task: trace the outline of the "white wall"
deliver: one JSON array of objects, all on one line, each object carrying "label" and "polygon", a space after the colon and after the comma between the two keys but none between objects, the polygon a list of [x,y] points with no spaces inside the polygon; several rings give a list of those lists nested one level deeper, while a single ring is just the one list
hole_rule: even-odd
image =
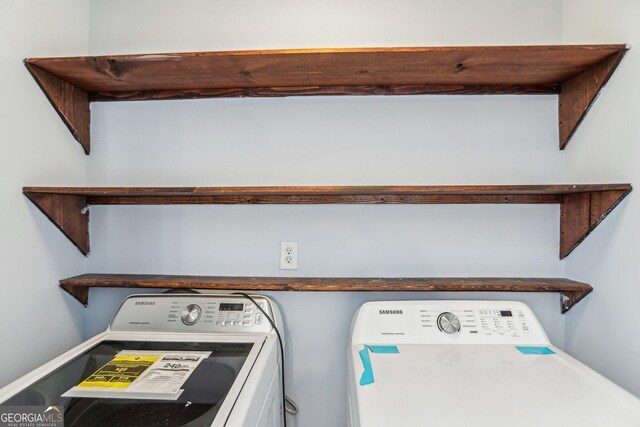
[{"label": "white wall", "polygon": [[[557,104],[555,96],[454,97],[417,96],[413,97],[332,97],[108,103],[93,106],[93,151],[88,164],[91,185],[303,185],[564,183],[564,160],[572,153],[557,151]],[[558,260],[558,206],[239,206],[95,207],[91,211],[92,250],[87,269],[92,272],[155,273],[231,275],[370,276],[564,276],[564,263]],[[333,1],[221,2],[191,1],[93,1],[91,12],[91,54],[273,48],[506,44],[540,44],[560,42],[560,2],[466,1],[343,2]],[[344,425],[346,418],[346,347],[351,316],[362,302],[374,299],[427,298],[513,298],[529,302],[557,345],[563,346],[565,320],[559,313],[558,295],[484,294],[467,295],[378,293],[270,293],[283,310],[290,345],[289,392],[300,404],[299,426]],[[88,334],[103,330],[126,291],[94,290],[86,314]],[[296,273],[278,271],[278,249],[280,240],[300,241],[300,268]]]},{"label": "white wall", "polygon": [[640,67],[640,2],[632,0],[620,0],[604,2],[593,0],[564,0],[563,5],[562,43],[629,43],[631,48],[575,136],[567,160],[568,179],[578,182],[630,182],[636,185],[636,189],[567,260],[567,274],[571,277],[593,283],[595,290],[592,295],[569,312],[567,317],[566,336],[567,350],[578,358],[636,394],[640,396],[640,341],[638,332],[636,311],[640,297],[640,266],[637,257],[640,252],[640,201],[637,188],[640,183],[640,114],[638,78]]},{"label": "white wall", "polygon": [[82,151],[21,62],[27,56],[86,55],[89,42],[89,4],[82,0],[48,1],[24,0],[18,1],[0,0],[0,92],[2,96],[0,103],[2,154],[0,158],[0,252],[2,279],[0,290],[0,338],[2,342],[0,356],[0,387],[79,342],[84,336],[82,312],[74,300],[60,291],[57,285],[58,279],[84,271],[84,258],[66,239],[20,192],[24,185],[82,185],[86,177],[86,164]]},{"label": "white wall", "polygon": [[391,2],[384,0],[354,0],[347,2],[339,0],[314,1],[310,0],[277,0],[266,2],[255,0],[240,0],[232,2],[221,0],[140,0],[133,2],[126,0],[92,0],[91,5],[91,49],[93,54],[139,53],[199,50],[221,50],[279,48],[460,45],[541,44],[559,42],[561,3],[555,0],[541,0],[534,2],[506,0],[491,0],[480,2],[473,0],[400,0]]}]

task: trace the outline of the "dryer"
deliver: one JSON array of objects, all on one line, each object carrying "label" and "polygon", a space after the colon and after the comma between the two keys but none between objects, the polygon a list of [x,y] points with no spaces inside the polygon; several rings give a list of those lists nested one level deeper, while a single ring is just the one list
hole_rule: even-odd
[{"label": "dryer", "polygon": [[[133,295],[124,301],[107,330],[74,348],[0,390],[0,407],[42,405],[63,409],[65,426],[125,426],[132,425],[281,427],[283,418],[281,364],[277,335],[265,315],[253,302],[242,296],[226,294],[167,294]],[[253,300],[274,320],[281,330],[282,322],[276,306],[266,297],[252,296]]]},{"label": "dryer", "polygon": [[365,303],[355,315],[348,354],[350,426],[355,427],[471,426],[478,427],[515,426],[640,427],[640,400],[551,344],[533,312],[523,303],[495,301],[390,301]]}]

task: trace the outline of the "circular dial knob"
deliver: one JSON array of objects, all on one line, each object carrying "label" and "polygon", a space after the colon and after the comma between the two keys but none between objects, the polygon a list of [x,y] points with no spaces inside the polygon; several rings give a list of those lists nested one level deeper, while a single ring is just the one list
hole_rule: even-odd
[{"label": "circular dial knob", "polygon": [[438,316],[437,323],[439,329],[444,332],[450,334],[454,333],[459,332],[461,327],[459,319],[453,314],[449,312],[443,312]]},{"label": "circular dial knob", "polygon": [[182,322],[186,325],[192,325],[196,323],[200,319],[202,312],[201,308],[198,305],[192,304],[186,307],[183,311],[181,315]]}]

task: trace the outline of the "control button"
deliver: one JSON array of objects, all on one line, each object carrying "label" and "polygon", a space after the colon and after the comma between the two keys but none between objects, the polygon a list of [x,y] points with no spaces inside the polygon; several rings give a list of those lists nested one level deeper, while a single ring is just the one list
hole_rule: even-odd
[{"label": "control button", "polygon": [[233,325],[240,325],[243,323],[240,321],[233,321]]},{"label": "control button", "polygon": [[262,320],[262,315],[261,313],[257,313],[255,317],[255,323],[257,324],[261,324]]},{"label": "control button", "polygon": [[186,307],[183,311],[181,315],[182,322],[186,325],[190,326],[196,323],[200,318],[202,314],[201,308],[198,305],[192,304]]},{"label": "control button", "polygon": [[440,330],[448,334],[452,334],[460,331],[461,326],[458,318],[453,313],[447,312],[443,312],[438,316],[437,323]]}]

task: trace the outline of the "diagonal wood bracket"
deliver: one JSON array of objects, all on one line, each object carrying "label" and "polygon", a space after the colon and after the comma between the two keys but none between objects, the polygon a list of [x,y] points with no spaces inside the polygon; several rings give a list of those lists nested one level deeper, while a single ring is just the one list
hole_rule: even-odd
[{"label": "diagonal wood bracket", "polygon": [[58,114],[71,132],[74,137],[82,146],[86,155],[90,154],[90,102],[88,93],[84,90],[61,79],[53,75],[30,63],[25,63],[25,65]]},{"label": "diagonal wood bracket", "polygon": [[[61,280],[60,287],[75,298],[80,302],[86,307],[88,306],[89,287],[84,287],[76,286],[64,283]],[[561,303],[564,307],[562,300],[561,299]]]},{"label": "diagonal wood bracket", "polygon": [[[561,292],[560,295],[561,313],[564,314],[585,297],[594,289],[589,285],[590,289],[580,290],[566,290]],[[74,292],[83,293],[82,291],[87,291],[86,294],[87,302],[83,304],[87,305],[88,301],[88,290],[82,289],[73,289]],[[82,299],[67,289],[67,291],[72,293],[78,299],[82,302]]]},{"label": "diagonal wood bracket", "polygon": [[25,191],[24,193],[47,218],[56,225],[61,232],[86,256],[89,252],[89,215],[87,197],[80,195],[54,194],[42,193],[34,193]]},{"label": "diagonal wood bracket", "polygon": [[623,190],[611,190],[573,193],[565,194],[561,205],[560,236],[560,258],[563,259],[573,251],[595,228],[630,192],[631,188]]},{"label": "diagonal wood bracket", "polygon": [[602,89],[616,69],[626,52],[626,48],[609,56],[576,76],[561,84],[561,88],[559,96],[559,121],[560,149],[563,150],[588,112],[590,108]]}]

